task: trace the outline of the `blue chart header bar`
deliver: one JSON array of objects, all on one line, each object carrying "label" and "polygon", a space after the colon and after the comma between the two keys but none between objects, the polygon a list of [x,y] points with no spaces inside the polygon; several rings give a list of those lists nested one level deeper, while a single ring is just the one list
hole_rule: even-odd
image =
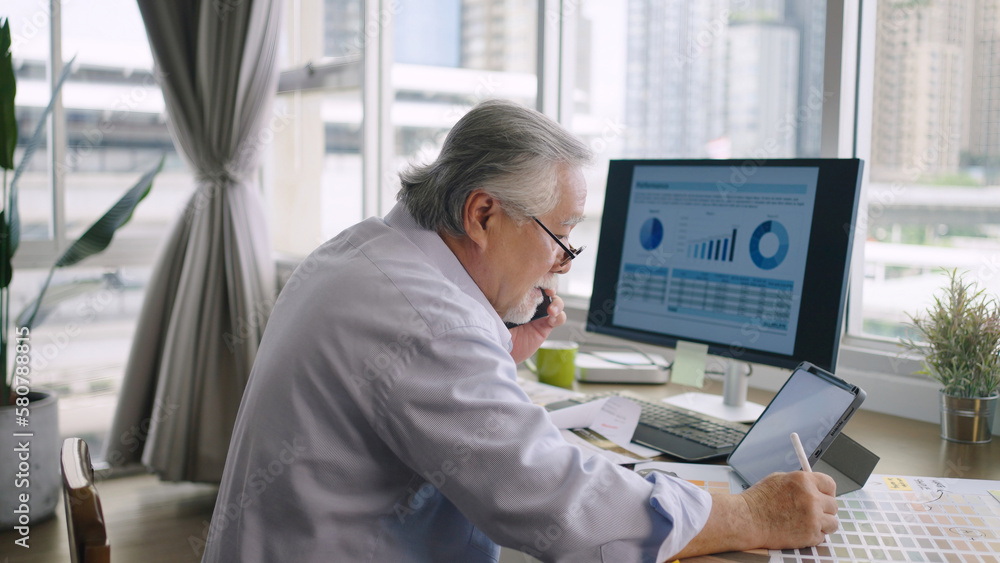
[{"label": "blue chart header bar", "polygon": [[683,191],[706,191],[728,193],[738,192],[743,193],[769,193],[792,194],[805,194],[807,189],[806,184],[785,184],[749,183],[741,185],[723,182],[670,182],[636,181],[636,189],[647,189]]},{"label": "blue chart header bar", "polygon": [[791,291],[794,287],[794,283],[789,280],[782,280],[736,275],[677,269],[675,269],[672,277],[675,279],[688,279],[702,281],[764,288]]}]

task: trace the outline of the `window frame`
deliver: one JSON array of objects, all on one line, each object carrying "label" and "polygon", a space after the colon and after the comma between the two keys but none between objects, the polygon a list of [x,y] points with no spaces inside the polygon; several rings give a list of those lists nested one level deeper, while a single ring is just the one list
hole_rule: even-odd
[{"label": "window frame", "polygon": [[[64,167],[59,164],[66,162],[68,129],[62,91],[56,96],[51,113],[46,124],[48,139],[46,150],[46,167],[52,198],[49,238],[44,240],[21,240],[18,251],[13,258],[13,267],[19,269],[48,269],[69,247],[73,242],[67,235],[66,212],[66,187]],[[82,261],[80,267],[111,268],[152,265],[162,237],[131,237],[126,240],[116,237],[106,250]],[[46,64],[46,75],[47,89],[51,91],[64,68],[62,57],[62,31],[61,0],[49,0],[49,46]]]},{"label": "window frame", "polygon": [[[824,92],[829,94],[822,109],[821,157],[831,158],[860,158],[870,165],[876,18],[876,2],[827,1],[824,67]],[[869,390],[866,408],[926,421],[937,421],[937,386],[924,377],[913,374],[921,368],[918,358],[906,353],[896,340],[861,335],[869,165],[864,169],[848,298],[837,373]],[[383,197],[389,177],[387,165],[393,158],[391,111],[393,92],[390,74],[392,62],[393,0],[363,2],[365,52],[360,60],[349,63],[360,69],[363,106],[362,184],[365,217],[384,214],[392,204]],[[572,122],[572,90],[574,65],[563,63],[573,54],[575,34],[572,16],[579,7],[579,0],[539,0],[536,109],[564,124]],[[589,297],[568,294],[565,298],[570,321],[565,329],[578,338],[583,337]],[[755,370],[754,386],[777,391],[787,375],[783,371],[763,366]],[[294,80],[293,74],[334,72],[330,68],[317,64],[282,72],[282,86],[291,90],[307,88],[305,79]]]}]

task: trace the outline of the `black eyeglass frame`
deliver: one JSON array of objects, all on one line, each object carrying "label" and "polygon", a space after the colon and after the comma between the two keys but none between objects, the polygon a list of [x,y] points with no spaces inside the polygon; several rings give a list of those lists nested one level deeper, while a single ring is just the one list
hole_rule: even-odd
[{"label": "black eyeglass frame", "polygon": [[559,246],[564,251],[565,255],[564,259],[559,263],[560,267],[565,265],[578,256],[585,250],[586,246],[582,246],[579,248],[573,248],[571,245],[565,244],[537,218],[531,215],[531,219],[537,223]]}]

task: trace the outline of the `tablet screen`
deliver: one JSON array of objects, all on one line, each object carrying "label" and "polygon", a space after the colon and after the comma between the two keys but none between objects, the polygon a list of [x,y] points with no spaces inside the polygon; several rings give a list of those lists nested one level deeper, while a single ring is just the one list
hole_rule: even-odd
[{"label": "tablet screen", "polygon": [[836,437],[836,431],[831,437],[831,432],[837,424],[848,412],[857,396],[850,386],[832,377],[828,378],[797,368],[729,458],[729,463],[746,482],[752,485],[774,471],[788,472],[802,469],[790,439],[790,432],[798,432],[807,456],[811,457],[817,448]]}]

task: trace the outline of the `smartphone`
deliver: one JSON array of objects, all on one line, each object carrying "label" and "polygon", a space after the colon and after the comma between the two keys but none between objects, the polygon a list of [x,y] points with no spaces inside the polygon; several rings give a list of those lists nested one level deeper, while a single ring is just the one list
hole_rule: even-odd
[{"label": "smartphone", "polygon": [[[547,310],[552,301],[551,296],[543,291],[543,297],[542,301],[538,306],[532,318],[528,321],[529,323],[541,318],[548,316],[548,312]],[[513,328],[521,325],[514,323],[505,323],[507,328]]]}]

